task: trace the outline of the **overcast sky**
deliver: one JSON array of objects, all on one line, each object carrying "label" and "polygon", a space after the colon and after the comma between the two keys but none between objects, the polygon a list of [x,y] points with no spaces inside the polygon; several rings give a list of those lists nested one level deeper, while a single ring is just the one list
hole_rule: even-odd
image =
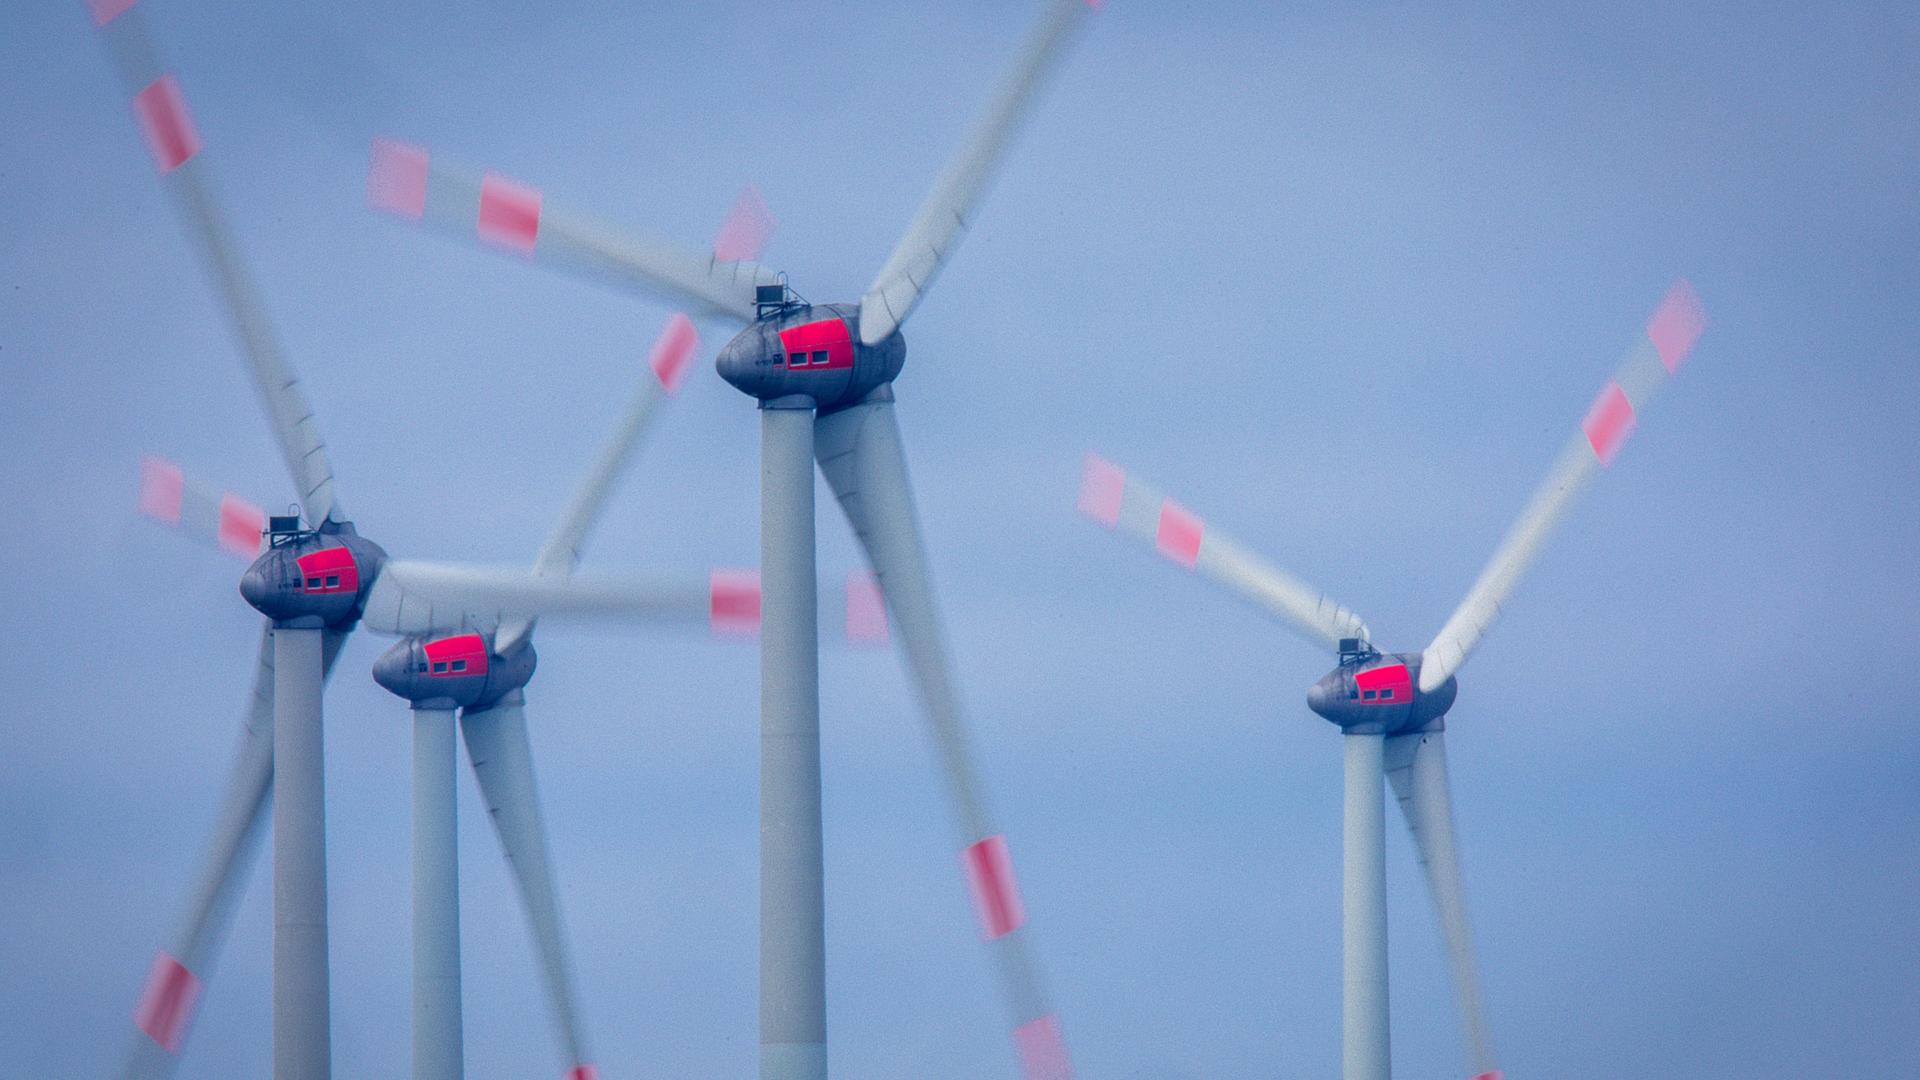
[{"label": "overcast sky", "polygon": [[[1339,740],[1303,703],[1329,659],[1250,608],[1072,512],[1082,455],[1093,448],[1155,480],[1201,515],[1362,613],[1386,647],[1418,649],[1444,621],[1673,277],[1690,278],[1713,320],[1691,360],[1575,514],[1463,675],[1449,739],[1466,878],[1500,1058],[1510,1078],[1920,1076],[1920,728],[1912,705],[1920,537],[1919,14],[1910,4],[1783,4],[1169,5],[1110,0],[1049,88],[961,251],[912,322],[899,408],[961,681],[1067,1035],[1087,1078],[1331,1077],[1339,1066]],[[782,224],[766,258],[815,301],[857,298],[1038,8],[1033,2],[623,4],[147,2],[206,140],[206,161],[331,445],[342,499],[363,532],[399,556],[529,561],[618,412],[669,309],[420,232],[364,208],[367,141],[392,134],[512,175],[635,230],[704,245],[743,183],[756,183]],[[139,458],[161,453],[204,482],[277,508],[293,496],[230,341],[79,0],[0,9],[0,595],[0,1078],[104,1076],[121,1051],[152,951],[172,933],[212,823],[245,695],[258,619],[234,591],[243,564],[135,516]],[[755,1036],[757,648],[695,634],[547,626],[528,713],[602,1077],[751,1076]],[[970,915],[926,738],[894,653],[823,647],[831,1061],[838,1078],[1013,1076],[998,997]],[[336,1076],[406,1074],[410,734],[405,705],[367,677],[384,640],[356,635],[326,697]],[[702,359],[588,550],[593,568],[703,570],[757,558],[757,420]],[[473,784],[461,781],[468,1062],[475,1077],[559,1074],[526,933]],[[1394,1055],[1403,1076],[1459,1076],[1464,1058],[1431,914],[1403,829],[1388,844]],[[264,1076],[270,1059],[270,884],[262,857],[205,996],[185,1076]],[[821,571],[831,581],[860,563],[849,532],[822,488]]]}]

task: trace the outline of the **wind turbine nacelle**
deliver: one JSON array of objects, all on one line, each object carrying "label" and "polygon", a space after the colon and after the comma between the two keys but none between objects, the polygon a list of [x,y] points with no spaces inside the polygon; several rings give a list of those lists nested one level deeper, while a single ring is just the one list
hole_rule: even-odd
[{"label": "wind turbine nacelle", "polygon": [[720,352],[715,363],[720,376],[741,391],[764,402],[791,397],[809,397],[821,411],[857,402],[876,388],[892,381],[902,369],[905,353],[904,339],[898,331],[872,347],[860,342],[859,305],[818,305],[788,304],[764,316],[733,338]]},{"label": "wind turbine nacelle", "polygon": [[1325,675],[1308,690],[1308,708],[1351,734],[1393,734],[1440,729],[1443,718],[1457,697],[1457,681],[1452,677],[1429,694],[1418,691],[1422,654],[1381,654],[1368,651]]},{"label": "wind turbine nacelle", "polygon": [[351,532],[269,531],[269,548],[246,570],[239,589],[245,599],[277,625],[344,627],[359,619],[363,592],[373,582],[386,558],[383,548]]},{"label": "wind turbine nacelle", "polygon": [[523,688],[533,675],[538,659],[530,641],[505,658],[493,654],[491,637],[477,633],[464,633],[436,639],[411,638],[396,643],[377,660],[372,670],[376,683],[417,707],[463,708],[493,703],[513,691]]}]

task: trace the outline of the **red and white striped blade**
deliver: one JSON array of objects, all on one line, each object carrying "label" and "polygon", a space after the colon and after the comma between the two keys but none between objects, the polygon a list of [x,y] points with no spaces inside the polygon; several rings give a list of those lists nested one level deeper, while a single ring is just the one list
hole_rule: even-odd
[{"label": "red and white striped blade", "polygon": [[723,568],[713,570],[710,575],[709,620],[711,629],[716,635],[739,637],[758,636],[761,618],[761,580],[758,570]]},{"label": "red and white striped blade", "polygon": [[1459,607],[1425,650],[1420,682],[1422,692],[1431,692],[1457,672],[1492,625],[1560,521],[1598,471],[1612,463],[1636,427],[1641,413],[1687,358],[1707,324],[1703,305],[1690,283],[1681,278],[1673,284],[1612,377],[1602,389],[1558,459]]},{"label": "red and white striped blade", "polygon": [[316,524],[339,516],[329,459],[311,407],[285,359],[256,287],[233,241],[224,215],[204,175],[201,137],[177,77],[164,66],[133,0],[89,0],[89,8],[114,62],[155,165],[216,290],[309,521]]},{"label": "red and white striped blade", "polygon": [[1318,590],[1271,565],[1150,484],[1103,457],[1089,453],[1085,461],[1077,508],[1093,520],[1150,544],[1168,561],[1207,577],[1255,603],[1313,641],[1331,648],[1344,638],[1370,639],[1370,631],[1359,617]]},{"label": "red and white striped blade", "polygon": [[[222,946],[229,917],[243,889],[250,858],[263,836],[272,777],[274,668],[270,628],[263,623],[256,650],[256,668],[238,746],[211,840],[188,894],[182,915],[166,947],[157,952],[133,1012],[135,1035],[119,1075],[137,1080],[163,1080],[175,1072],[197,1008]],[[322,680],[331,679],[346,634],[330,630],[323,634]]]},{"label": "red and white striped blade", "polygon": [[262,544],[267,514],[259,507],[229,492],[220,492],[186,478],[178,465],[163,458],[151,456],[142,459],[137,509],[143,516],[173,527],[194,540],[216,546],[232,554],[250,560],[257,556]]},{"label": "red and white striped blade", "polygon": [[[715,569],[711,579],[710,623],[715,635],[728,637],[756,635],[759,631],[761,595],[759,572],[745,569]],[[860,570],[846,574],[844,624],[846,641],[855,647],[884,648],[891,640],[888,615],[878,581],[870,571]],[[826,597],[834,590],[831,582],[822,581],[821,594]]]},{"label": "red and white striped blade", "polygon": [[[555,204],[538,188],[504,175],[469,171],[418,145],[385,138],[374,140],[367,186],[368,203],[374,208],[429,225],[435,229],[545,263],[624,291],[664,297],[695,312],[752,321],[756,286],[778,284],[778,275],[748,259],[729,260],[634,236]],[[749,202],[721,233],[731,252],[764,242],[771,228],[771,215]]]},{"label": "red and white striped blade", "polygon": [[970,733],[954,681],[930,582],[892,401],[870,401],[816,419],[815,456],[873,567],[932,737],[960,840],[960,864],[1011,1016],[1012,1040],[1028,1080],[1071,1080],[1072,1070],[1039,965],[1006,838],[993,824],[970,742]]},{"label": "red and white striped blade", "polygon": [[[631,464],[664,399],[675,393],[698,347],[698,336],[692,321],[682,312],[670,317],[652,347],[647,362],[649,373],[643,376],[619,422],[589,468],[587,475],[534,561],[533,574],[561,578],[574,571],[589,535],[619,482]],[[512,652],[533,631],[532,619],[512,617],[499,624],[495,647],[503,654]]]},{"label": "red and white striped blade", "polygon": [[201,991],[201,981],[174,956],[163,950],[157,953],[135,1011],[135,1025],[152,1041],[170,1054],[178,1054]]},{"label": "red and white striped blade", "polygon": [[740,191],[726,219],[714,238],[713,251],[715,259],[724,262],[755,262],[760,259],[777,226],[777,222],[756,187],[749,185]]},{"label": "red and white striped blade", "polygon": [[845,589],[846,600],[845,635],[850,643],[860,646],[886,646],[890,641],[889,625],[885,602],[878,579],[869,571],[855,571],[848,574]]}]

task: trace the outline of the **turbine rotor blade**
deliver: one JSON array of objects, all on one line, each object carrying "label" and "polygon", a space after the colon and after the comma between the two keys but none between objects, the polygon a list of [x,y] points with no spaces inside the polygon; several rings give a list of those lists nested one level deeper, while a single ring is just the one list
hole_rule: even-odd
[{"label": "turbine rotor blade", "polygon": [[369,203],[377,209],[422,222],[462,238],[470,237],[626,292],[668,299],[700,313],[753,321],[756,286],[779,284],[778,274],[749,260],[725,260],[716,255],[685,251],[662,242],[637,237],[549,202],[539,190],[496,174],[475,174],[411,144],[382,139],[374,141],[368,188]]},{"label": "turbine rotor blade", "polygon": [[926,717],[961,840],[961,859],[1010,1009],[1016,1047],[1029,1080],[1061,1080],[1073,1074],[1055,1013],[1030,948],[1029,934],[1005,838],[995,827],[979,779],[930,583],[890,389],[885,387],[858,405],[819,418],[815,425],[815,451],[822,471],[865,550],[882,591]]},{"label": "turbine rotor blade", "polygon": [[[574,570],[589,533],[599,519],[615,486],[630,464],[662,401],[675,391],[698,345],[698,335],[690,319],[678,312],[670,318],[655,343],[649,359],[650,377],[643,377],[623,417],[534,562],[533,575],[540,577],[566,577]],[[503,655],[514,651],[531,634],[533,619],[515,617],[502,624],[496,636],[494,648]]]},{"label": "turbine rotor blade", "polygon": [[1413,838],[1444,941],[1472,1075],[1478,1080],[1498,1076],[1480,984],[1477,961],[1461,880],[1442,730],[1388,737],[1384,753],[1386,773]]},{"label": "turbine rotor blade", "polygon": [[988,102],[861,301],[861,338],[869,347],[886,339],[906,320],[960,242],[986,186],[1013,135],[1031,107],[1038,86],[1061,59],[1067,40],[1094,4],[1086,0],[1051,0],[1039,24],[1030,32],[1012,66],[1003,75]]},{"label": "turbine rotor blade", "polygon": [[435,634],[444,631],[495,627],[510,619],[559,618],[706,624],[713,618],[714,584],[708,577],[644,579],[598,575],[539,577],[522,568],[407,560],[387,560],[367,596],[362,623],[379,633],[407,636]]},{"label": "turbine rotor blade", "polygon": [[118,73],[130,94],[167,192],[207,270],[227,316],[308,521],[314,525],[344,519],[335,494],[331,465],[310,404],[284,356],[255,284],[234,243],[224,215],[204,175],[200,140],[174,75],[167,73],[133,0],[92,0],[90,6],[105,38]]},{"label": "turbine rotor blade", "polygon": [[1369,629],[1357,615],[1319,591],[1271,565],[1149,484],[1102,457],[1087,455],[1078,506],[1082,513],[1108,526],[1153,544],[1160,554],[1179,565],[1199,573],[1256,604],[1317,644],[1335,649],[1343,637],[1371,640]]},{"label": "turbine rotor blade", "polygon": [[[168,948],[158,952],[135,1013],[137,1033],[121,1074],[133,1080],[163,1080],[175,1072],[198,1003],[218,957],[232,911],[245,884],[247,870],[261,838],[273,773],[273,649],[270,631],[263,627],[249,703],[222,807],[200,876],[196,879],[182,919]],[[328,631],[323,641],[323,678],[330,676],[346,634]]]},{"label": "turbine rotor blade", "polygon": [[1689,282],[1681,278],[1672,285],[1647,327],[1590,409],[1579,431],[1572,436],[1554,466],[1458,608],[1425,650],[1419,688],[1424,693],[1437,689],[1455,674],[1498,618],[1504,606],[1578,496],[1604,466],[1608,466],[1637,423],[1637,417],[1690,353],[1707,320],[1699,299]]},{"label": "turbine rotor blade", "polygon": [[492,706],[463,710],[460,723],[472,767],[503,853],[512,872],[529,923],[562,1053],[569,1065],[568,1080],[592,1080],[595,1068],[590,1064],[577,1003],[577,982],[555,891],[547,836],[537,789],[521,691],[514,691]]},{"label": "turbine rotor blade", "polygon": [[231,493],[219,492],[186,477],[178,465],[163,458],[148,456],[142,460],[138,510],[142,515],[177,529],[195,541],[215,546],[250,561],[259,555],[267,516],[261,508]]}]

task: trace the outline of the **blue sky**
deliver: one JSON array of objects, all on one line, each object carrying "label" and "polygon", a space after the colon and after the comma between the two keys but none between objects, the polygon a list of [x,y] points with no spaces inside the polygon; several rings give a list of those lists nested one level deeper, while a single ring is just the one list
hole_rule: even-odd
[{"label": "blue sky", "polygon": [[[1111,0],[1045,96],[962,250],[912,323],[899,407],[961,679],[1068,1035],[1086,1077],[1330,1076],[1338,1069],[1339,745],[1303,697],[1328,660],[1255,612],[1073,515],[1081,454],[1097,448],[1365,615],[1384,645],[1417,649],[1444,620],[1673,276],[1692,279],[1713,320],[1692,359],[1564,530],[1464,674],[1450,745],[1467,880],[1497,1040],[1509,1077],[1917,1075],[1920,756],[1905,666],[1920,634],[1917,263],[1920,235],[1920,15],[1904,5],[1150,5]],[[147,2],[207,141],[207,160],[331,445],[343,499],[362,529],[397,556],[529,560],[625,397],[668,310],[411,230],[362,206],[367,140],[391,134],[524,178],[573,205],[691,245],[706,241],[743,183],[757,183],[782,224],[766,258],[814,300],[855,298],[883,259],[1034,10],[1031,4],[404,5]],[[209,290],[160,191],[78,0],[0,11],[0,85],[9,136],[0,175],[0,677],[8,689],[0,804],[0,1078],[104,1074],[121,1047],[138,981],[176,918],[228,764],[257,621],[234,592],[241,567],[133,515],[139,457],[153,452],[268,506],[291,496]],[[756,655],[750,643],[549,626],[529,713],[602,1076],[750,1075],[754,1056]],[[928,749],[895,656],[830,644],[823,658],[832,1060],[842,1077],[1013,1075],[990,973],[975,940]],[[327,698],[337,1074],[401,1076],[406,1056],[409,735],[404,706],[365,677],[384,641],[358,637]],[[757,551],[756,418],[704,362],[688,380],[588,552],[606,570],[750,565]],[[469,1062],[475,1076],[558,1072],[518,911],[471,783],[461,781]],[[1418,871],[1397,825],[1389,841],[1395,1059],[1404,1076],[1457,1074],[1460,1040]],[[185,1075],[261,1075],[268,1065],[270,906],[262,859],[202,1008]],[[845,524],[823,511],[820,561],[830,577],[859,563]]]}]

